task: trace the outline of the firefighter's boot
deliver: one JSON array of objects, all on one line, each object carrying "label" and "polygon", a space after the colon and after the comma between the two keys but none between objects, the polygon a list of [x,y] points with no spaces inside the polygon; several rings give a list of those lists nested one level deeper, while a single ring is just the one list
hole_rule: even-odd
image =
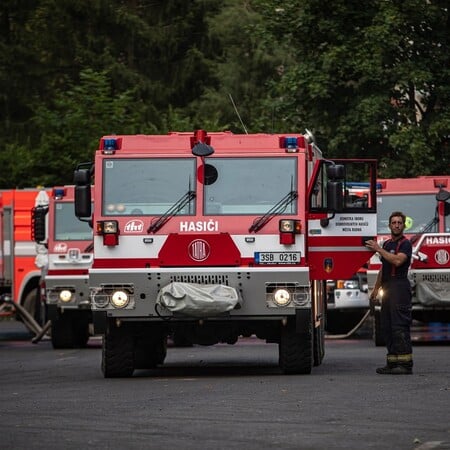
[{"label": "firefighter's boot", "polygon": [[378,369],[375,371],[379,374],[401,375],[405,375],[412,374],[412,369],[413,365],[412,354],[404,354],[400,355],[387,355],[392,357],[389,359],[393,362],[389,363],[389,361],[386,366]]},{"label": "firefighter's boot", "polygon": [[412,354],[412,353],[407,353],[409,354],[403,354],[397,355],[397,362],[398,360],[397,367],[393,368],[393,372],[395,368],[395,372],[392,374],[412,374],[413,363]]},{"label": "firefighter's boot", "polygon": [[392,369],[397,366],[397,355],[389,354],[388,354],[386,358],[386,364],[384,367],[380,367],[376,369],[376,373],[381,374],[389,374]]}]

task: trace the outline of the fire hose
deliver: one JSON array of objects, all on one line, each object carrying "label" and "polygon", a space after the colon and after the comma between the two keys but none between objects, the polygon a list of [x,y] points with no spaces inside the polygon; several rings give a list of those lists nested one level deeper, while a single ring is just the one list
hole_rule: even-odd
[{"label": "fire hose", "polygon": [[345,334],[333,335],[327,335],[326,334],[325,339],[331,339],[329,340],[336,339],[345,339],[351,336],[352,335],[361,328],[364,323],[372,312],[371,308],[366,311],[366,312],[362,318],[358,323],[358,324],[353,327],[349,332]]},{"label": "fire hose", "polygon": [[52,323],[49,321],[42,327],[38,324],[31,314],[21,305],[12,301],[12,298],[6,294],[0,297],[0,302],[2,305],[8,305],[13,307],[19,315],[22,320],[27,328],[36,335],[32,338],[32,343],[38,343],[48,331]]}]

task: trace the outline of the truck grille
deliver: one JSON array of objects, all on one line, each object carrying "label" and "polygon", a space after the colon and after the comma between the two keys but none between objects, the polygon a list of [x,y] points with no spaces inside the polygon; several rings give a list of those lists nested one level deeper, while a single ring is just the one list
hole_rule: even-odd
[{"label": "truck grille", "polygon": [[185,283],[206,284],[212,284],[216,285],[219,284],[228,286],[228,275],[172,275],[170,278],[170,282],[181,282]]}]

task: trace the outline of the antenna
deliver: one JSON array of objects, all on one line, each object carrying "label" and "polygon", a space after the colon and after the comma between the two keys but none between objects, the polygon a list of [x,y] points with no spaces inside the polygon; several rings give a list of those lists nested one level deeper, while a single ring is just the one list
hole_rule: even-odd
[{"label": "antenna", "polygon": [[247,135],[248,133],[248,132],[244,124],[238,111],[232,96],[229,92],[229,96],[235,111],[245,132]]}]

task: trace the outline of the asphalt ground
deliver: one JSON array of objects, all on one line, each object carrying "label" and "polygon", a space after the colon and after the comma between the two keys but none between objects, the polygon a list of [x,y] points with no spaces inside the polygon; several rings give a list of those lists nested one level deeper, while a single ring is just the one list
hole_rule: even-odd
[{"label": "asphalt ground", "polygon": [[131,379],[104,379],[100,370],[101,342],[98,337],[91,338],[87,349],[54,350],[48,339],[32,345],[31,336],[20,322],[2,320],[0,327],[0,449],[179,449],[445,449],[450,449],[450,363],[448,326],[441,324],[437,340],[430,340],[433,330],[414,330],[413,337],[422,332],[426,339],[414,340],[414,375],[388,376],[375,374],[375,368],[384,363],[385,349],[374,346],[364,327],[349,339],[327,339],[325,361],[309,376],[287,376],[280,374],[277,364],[277,346],[252,338],[241,339],[234,347],[223,344],[209,347],[169,348],[165,365],[155,370],[137,371]]}]

